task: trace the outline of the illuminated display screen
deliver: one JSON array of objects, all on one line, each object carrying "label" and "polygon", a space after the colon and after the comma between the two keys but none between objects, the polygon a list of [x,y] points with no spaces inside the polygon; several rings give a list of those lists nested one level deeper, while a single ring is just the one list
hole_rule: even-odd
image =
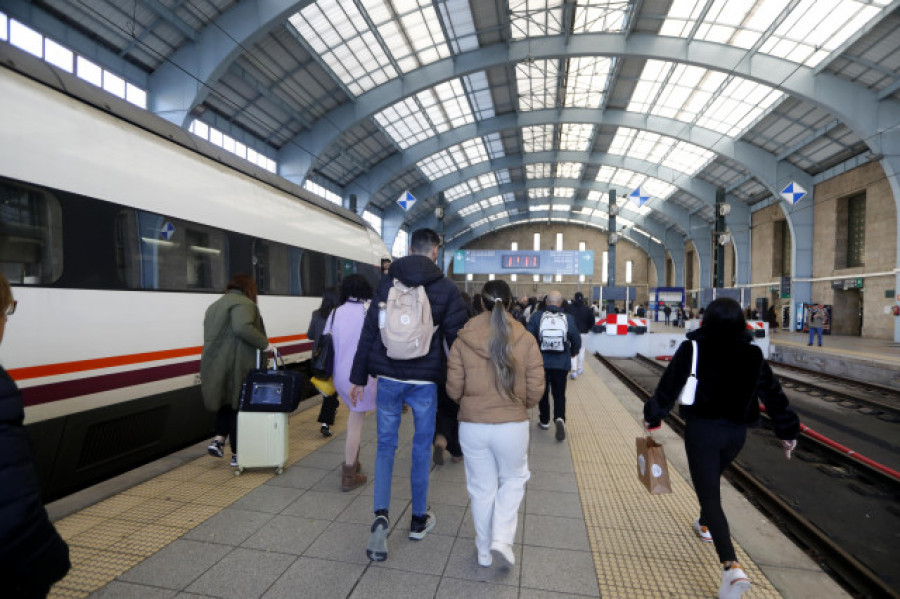
[{"label": "illuminated display screen", "polygon": [[502,256],[501,263],[502,268],[507,269],[539,269],[540,265],[539,254],[524,254],[518,253],[516,254],[505,254]]}]

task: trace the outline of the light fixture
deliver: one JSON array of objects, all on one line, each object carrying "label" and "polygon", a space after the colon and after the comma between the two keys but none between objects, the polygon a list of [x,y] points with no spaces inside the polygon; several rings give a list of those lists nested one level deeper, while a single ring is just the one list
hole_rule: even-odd
[{"label": "light fixture", "polygon": [[612,216],[617,216],[619,213],[619,207],[617,204],[613,204],[609,206],[609,215]]},{"label": "light fixture", "polygon": [[609,244],[617,244],[619,240],[619,234],[615,232],[609,234],[608,240]]},{"label": "light fixture", "polygon": [[729,215],[731,211],[731,207],[730,205],[725,203],[721,203],[718,207],[718,211],[720,216],[725,216]]},{"label": "light fixture", "polygon": [[445,215],[444,208],[441,206],[437,206],[434,210],[434,214],[436,219],[441,220],[444,218],[444,213]]},{"label": "light fixture", "polygon": [[726,232],[718,235],[718,243],[723,246],[731,242],[731,236],[730,232]]}]

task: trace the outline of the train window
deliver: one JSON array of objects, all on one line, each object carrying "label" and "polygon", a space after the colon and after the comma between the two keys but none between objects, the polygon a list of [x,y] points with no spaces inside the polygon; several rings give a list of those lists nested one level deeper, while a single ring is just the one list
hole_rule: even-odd
[{"label": "train window", "polygon": [[50,284],[58,280],[62,273],[63,260],[61,208],[57,199],[48,193],[0,179],[0,270],[11,283],[27,285]]},{"label": "train window", "polygon": [[116,224],[116,253],[119,278],[128,288],[139,289],[217,291],[224,289],[228,279],[228,250],[227,235],[222,231],[209,227],[138,210],[123,210],[118,214]]},{"label": "train window", "polygon": [[316,251],[308,250],[303,252],[301,259],[301,283],[304,295],[314,297],[321,297],[326,287],[334,284],[332,272],[334,268],[328,268],[334,264],[327,255]]},{"label": "train window", "polygon": [[303,294],[304,288],[302,284],[301,269],[302,257],[304,250],[279,243],[258,239],[253,242],[253,261],[256,280],[260,293],[274,295],[289,295],[298,296]]}]

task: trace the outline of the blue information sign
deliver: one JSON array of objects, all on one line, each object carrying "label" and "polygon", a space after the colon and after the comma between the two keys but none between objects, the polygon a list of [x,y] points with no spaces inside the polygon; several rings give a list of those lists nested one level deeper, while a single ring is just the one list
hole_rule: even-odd
[{"label": "blue information sign", "polygon": [[480,250],[457,250],[454,255],[454,274],[498,274],[502,273],[515,274],[580,275],[594,275],[593,251],[544,251]]}]

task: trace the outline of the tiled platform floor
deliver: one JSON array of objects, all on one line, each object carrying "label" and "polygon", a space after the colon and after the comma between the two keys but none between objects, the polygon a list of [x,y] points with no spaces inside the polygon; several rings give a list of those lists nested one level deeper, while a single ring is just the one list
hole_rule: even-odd
[{"label": "tiled platform floor", "polygon": [[[292,416],[290,465],[280,477],[264,470],[233,477],[226,461],[205,456],[203,446],[197,446],[197,459],[56,522],[72,549],[73,571],[52,590],[51,597],[356,597],[377,598],[463,597],[536,598],[589,597],[714,597],[720,576],[713,547],[696,539],[689,527],[698,510],[690,484],[672,467],[672,495],[651,496],[636,478],[634,438],[642,432],[627,398],[619,400],[598,363],[590,362],[583,377],[569,383],[567,442],[556,442],[551,431],[531,428],[530,465],[532,472],[520,514],[515,568],[477,566],[463,465],[449,462],[432,470],[429,497],[438,526],[423,541],[408,541],[410,496],[408,478],[412,418],[404,418],[392,490],[390,554],[386,563],[369,563],[364,551],[372,516],[372,483],[347,494],[338,490],[344,435],[323,439],[318,435],[314,406]],[[738,548],[739,558],[754,582],[749,598],[781,596],[749,556]],[[360,458],[365,472],[372,474],[375,452],[375,418],[367,419]],[[792,575],[779,586],[786,597],[807,596],[790,590]],[[340,409],[336,432],[343,431],[346,410]],[[675,442],[666,446],[673,453],[680,451]]]}]

